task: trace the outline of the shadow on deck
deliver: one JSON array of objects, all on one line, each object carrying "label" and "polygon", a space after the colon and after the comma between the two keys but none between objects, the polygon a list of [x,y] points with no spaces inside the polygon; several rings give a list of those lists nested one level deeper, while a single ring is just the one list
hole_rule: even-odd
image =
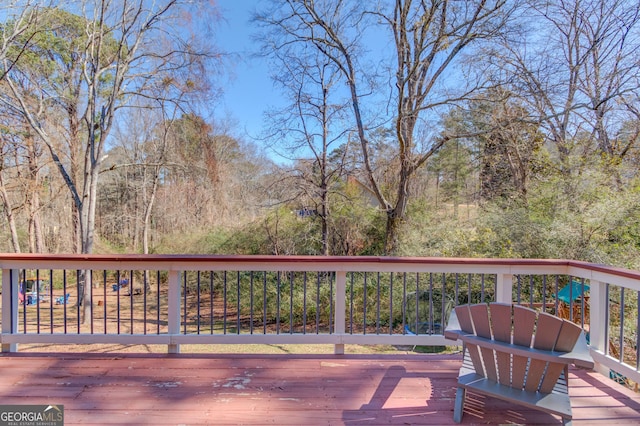
[{"label": "shadow on deck", "polygon": [[[65,425],[82,424],[224,425],[249,424],[308,425],[316,424],[345,425],[419,424],[442,425],[453,424],[453,405],[460,355],[265,355],[226,354],[196,355],[45,353],[0,354],[0,404],[63,404],[65,413]],[[575,425],[640,425],[640,395],[594,372],[572,369],[569,374]],[[547,425],[562,424],[558,417],[469,393],[462,424],[502,425],[506,424]]]}]

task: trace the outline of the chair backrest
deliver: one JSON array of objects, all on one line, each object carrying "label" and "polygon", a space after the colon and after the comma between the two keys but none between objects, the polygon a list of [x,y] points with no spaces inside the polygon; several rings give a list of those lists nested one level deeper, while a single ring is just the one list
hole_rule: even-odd
[{"label": "chair backrest", "polygon": [[[489,304],[463,305],[455,308],[460,327],[464,333],[508,344],[545,351],[570,352],[574,347],[582,330],[576,324],[548,314],[517,305],[497,303]],[[474,344],[466,343],[476,373],[483,375],[489,379],[514,388],[550,393],[568,363],[541,360],[515,354],[510,350],[508,345],[500,349],[493,349]]]}]

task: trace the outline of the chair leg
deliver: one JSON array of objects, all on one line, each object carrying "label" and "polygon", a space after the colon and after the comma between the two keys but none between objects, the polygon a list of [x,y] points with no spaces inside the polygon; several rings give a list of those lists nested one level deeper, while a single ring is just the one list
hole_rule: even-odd
[{"label": "chair leg", "polygon": [[463,414],[463,409],[466,392],[466,388],[458,387],[457,389],[455,402],[454,407],[454,413],[453,420],[457,423],[461,423]]},{"label": "chair leg", "polygon": [[563,419],[563,425],[566,426],[571,426],[572,424],[572,419],[563,418],[562,421]]}]

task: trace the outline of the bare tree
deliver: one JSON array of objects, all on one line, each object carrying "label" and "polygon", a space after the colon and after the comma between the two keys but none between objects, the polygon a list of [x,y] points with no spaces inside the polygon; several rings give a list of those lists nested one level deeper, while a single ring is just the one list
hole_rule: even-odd
[{"label": "bare tree", "polygon": [[[276,50],[297,44],[317,49],[339,69],[350,94],[354,123],[362,150],[364,169],[371,189],[387,216],[385,253],[393,253],[397,250],[400,227],[405,218],[409,194],[410,182],[415,172],[448,140],[457,135],[439,137],[435,131],[429,140],[416,140],[415,136],[419,126],[433,127],[442,112],[455,103],[470,96],[482,86],[473,83],[463,84],[451,83],[452,75],[460,76],[462,52],[471,50],[476,42],[487,41],[497,36],[511,15],[509,3],[503,0],[485,1],[436,1],[424,2],[401,0],[376,4],[369,8],[367,3],[354,1],[279,0],[273,8],[256,16],[257,20],[272,30],[267,47]],[[389,90],[384,97],[393,106],[398,162],[396,187],[388,189],[379,184],[374,170],[370,140],[371,124],[365,113],[375,110],[371,103],[374,97],[369,96],[370,83],[378,78],[364,56],[363,50],[367,39],[379,44],[380,38],[363,36],[387,30],[391,35],[392,58],[380,53],[378,60],[386,61],[389,81]],[[374,90],[380,91],[384,87],[379,80]],[[369,47],[379,51],[378,45]]]},{"label": "bare tree", "polygon": [[[596,151],[607,157],[621,158],[630,148],[617,143],[616,135],[624,124],[633,118],[633,104],[638,97],[639,83],[637,76],[640,59],[640,7],[637,3],[619,0],[573,0],[560,2],[532,2],[523,19],[536,23],[534,28],[521,33],[519,37],[505,38],[499,51],[493,55],[493,62],[500,70],[501,78],[507,81],[514,94],[520,94],[522,103],[532,112],[529,121],[540,123],[555,150],[559,169],[564,176],[570,176],[574,167],[572,158]],[[585,145],[585,138],[591,142]]]},{"label": "bare tree", "polygon": [[339,78],[339,71],[331,61],[316,51],[312,51],[309,57],[300,56],[300,52],[283,51],[277,52],[279,72],[274,77],[285,92],[291,103],[271,116],[274,131],[271,138],[279,142],[285,140],[289,155],[300,156],[295,158],[286,183],[297,190],[292,194],[293,200],[298,201],[301,215],[311,215],[307,219],[319,218],[321,225],[321,253],[327,256],[330,252],[330,194],[338,189],[336,183],[343,173],[344,157],[329,156],[343,140],[349,129],[344,127],[344,111],[348,108],[345,99],[334,95]]},{"label": "bare tree", "polygon": [[[98,186],[100,172],[106,157],[105,146],[118,111],[131,105],[132,97],[157,96],[160,92],[169,97],[176,85],[196,91],[202,89],[206,81],[203,64],[210,57],[193,39],[185,40],[182,33],[177,30],[186,3],[176,0],[159,3],[150,3],[143,0],[122,3],[103,0],[89,0],[69,5],[70,10],[81,11],[80,16],[61,9],[48,9],[49,25],[48,34],[66,42],[52,46],[41,44],[33,51],[34,56],[41,51],[50,52],[48,67],[34,68],[42,73],[39,80],[34,80],[33,62],[19,61],[5,77],[10,92],[0,95],[0,101],[22,113],[40,139],[44,142],[55,165],[70,191],[78,217],[78,252],[89,253],[93,250]],[[30,100],[17,82],[21,78],[25,81],[36,81],[36,91]],[[68,117],[67,127],[60,129],[54,120],[62,114],[50,114],[53,106]],[[90,286],[85,285],[84,296],[90,301]],[[88,316],[90,307],[86,306],[85,320]],[[10,66],[9,61],[5,59],[5,70]],[[67,144],[59,143],[66,138]]]}]

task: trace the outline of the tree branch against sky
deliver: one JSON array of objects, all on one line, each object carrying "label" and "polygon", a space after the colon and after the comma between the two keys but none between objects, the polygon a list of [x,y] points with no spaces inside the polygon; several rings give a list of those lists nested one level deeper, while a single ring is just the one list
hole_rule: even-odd
[{"label": "tree branch against sky", "polygon": [[[500,44],[496,43],[492,60],[512,90],[530,110],[529,121],[541,123],[549,141],[556,151],[558,169],[567,176],[572,173],[571,154],[577,148],[593,152],[598,151],[606,157],[621,158],[627,151],[616,143],[617,134],[627,121],[636,119],[626,101],[637,102],[640,86],[637,77],[637,68],[640,63],[640,4],[622,0],[573,0],[564,2],[531,2],[525,16],[528,20],[519,38],[505,38]],[[584,134],[593,135],[596,145],[579,146]]]},{"label": "tree branch against sky", "polygon": [[284,139],[286,149],[293,154],[301,157],[295,158],[288,174],[292,197],[304,208],[311,204],[321,222],[321,254],[330,255],[330,219],[331,215],[330,196],[335,190],[335,183],[343,173],[343,161],[329,158],[329,154],[344,142],[344,138],[350,129],[345,126],[345,112],[348,108],[348,101],[341,95],[335,96],[339,91],[340,75],[333,62],[314,49],[310,49],[309,55],[302,56],[300,51],[283,49],[277,52],[276,58],[280,72],[273,78],[283,90],[290,104],[269,117],[273,118],[272,139],[281,145]]},{"label": "tree branch against sky", "polygon": [[[2,25],[0,32],[0,82],[11,70],[17,61],[4,62],[8,54],[18,59],[28,47],[33,37],[37,32],[32,30],[37,23],[39,9],[48,7],[45,2],[28,0],[24,1],[16,0],[6,0],[0,7],[0,16],[5,16],[5,25]],[[30,35],[26,37],[21,36],[30,29]]]},{"label": "tree branch against sky", "polygon": [[[385,252],[390,254],[397,251],[400,228],[405,216],[409,197],[409,184],[415,171],[425,163],[442,144],[453,136],[438,137],[436,129],[442,114],[462,99],[483,88],[471,82],[457,81],[452,83],[451,78],[461,78],[461,58],[464,53],[473,49],[476,43],[489,41],[498,35],[509,20],[513,6],[505,0],[483,1],[439,1],[423,2],[407,0],[388,1],[372,4],[364,2],[343,0],[317,2],[309,0],[279,0],[269,9],[256,15],[256,20],[263,24],[269,36],[265,47],[276,51],[296,44],[315,48],[333,62],[341,72],[350,94],[354,126],[360,142],[364,167],[370,187],[387,216]],[[370,126],[371,118],[367,113],[376,109],[371,103],[379,100],[386,97],[393,110],[386,119],[394,121],[398,164],[395,188],[385,188],[378,182],[371,159],[370,133],[375,129]],[[377,57],[379,61],[396,61],[386,64],[389,74],[384,78],[394,83],[386,86],[374,67],[365,58],[366,51],[380,51],[380,46],[369,45],[371,33],[389,33],[389,49],[393,54]],[[418,128],[432,127],[432,140],[418,143],[414,139]],[[368,96],[371,82],[378,93],[377,97]]]}]

